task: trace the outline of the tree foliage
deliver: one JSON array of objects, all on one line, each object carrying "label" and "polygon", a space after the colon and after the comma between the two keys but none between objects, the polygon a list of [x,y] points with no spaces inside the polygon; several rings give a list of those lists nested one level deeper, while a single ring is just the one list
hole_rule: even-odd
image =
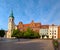
[{"label": "tree foliage", "polygon": [[34,34],[34,38],[40,38],[40,37],[39,33],[35,31]]},{"label": "tree foliage", "polygon": [[26,31],[22,31],[18,30],[18,29],[13,31],[12,36],[12,37],[21,38],[39,38],[39,33],[36,32],[29,28],[28,27]]},{"label": "tree foliage", "polygon": [[53,43],[55,50],[56,50],[56,47],[57,49],[59,45],[58,40],[54,40],[53,38]]},{"label": "tree foliage", "polygon": [[1,29],[0,32],[0,37],[4,37],[5,33],[5,31]]},{"label": "tree foliage", "polygon": [[29,28],[28,28],[26,32],[25,30],[24,37],[27,38],[38,38],[39,37],[39,33],[36,32]]},{"label": "tree foliage", "polygon": [[29,38],[32,34],[32,30],[29,28],[28,27],[27,31],[24,32],[24,36],[25,38]]},{"label": "tree foliage", "polygon": [[12,37],[14,37],[18,38],[22,37],[22,32],[17,29],[18,30],[13,30]]}]

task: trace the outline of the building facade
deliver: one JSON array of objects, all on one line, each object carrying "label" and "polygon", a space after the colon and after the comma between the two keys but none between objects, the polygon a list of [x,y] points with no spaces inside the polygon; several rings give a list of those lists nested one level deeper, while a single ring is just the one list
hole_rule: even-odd
[{"label": "building facade", "polygon": [[58,26],[57,26],[53,24],[51,25],[49,25],[49,32],[48,32],[50,40],[52,37],[54,39],[58,39]]},{"label": "building facade", "polygon": [[[41,36],[41,39],[44,38],[47,38],[48,34],[48,31],[49,25],[42,25],[39,31],[39,35]],[[44,36],[45,37],[43,37],[43,36]]]},{"label": "building facade", "polygon": [[34,31],[39,32],[40,26],[41,28],[41,23],[35,23],[33,20],[32,22],[28,24],[24,24],[21,22],[19,22],[18,26],[17,24],[17,29],[19,29],[21,31],[26,31],[28,27],[29,28],[30,28]]}]

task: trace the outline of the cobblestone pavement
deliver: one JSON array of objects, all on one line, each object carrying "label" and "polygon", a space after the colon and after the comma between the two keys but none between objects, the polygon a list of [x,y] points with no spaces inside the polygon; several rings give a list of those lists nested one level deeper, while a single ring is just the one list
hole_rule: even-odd
[{"label": "cobblestone pavement", "polygon": [[0,50],[54,50],[52,43],[52,40],[46,40],[34,39],[21,39],[20,41],[14,40],[10,40],[9,42],[9,39],[7,43],[7,41],[3,42],[5,41],[0,41]]}]

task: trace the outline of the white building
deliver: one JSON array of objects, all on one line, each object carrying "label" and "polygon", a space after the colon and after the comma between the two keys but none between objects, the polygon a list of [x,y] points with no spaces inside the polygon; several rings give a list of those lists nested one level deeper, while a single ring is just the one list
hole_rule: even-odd
[{"label": "white building", "polygon": [[44,39],[45,38],[47,38],[48,34],[48,29],[41,29],[40,28],[39,33],[41,37],[42,40],[42,36],[45,35]]},{"label": "white building", "polygon": [[39,35],[41,36],[41,40],[43,35],[45,39],[46,37],[47,39],[48,33],[48,31],[49,25],[42,25],[39,31]]},{"label": "white building", "polygon": [[52,25],[49,26],[49,32],[48,35],[49,33],[49,38],[57,39],[58,37],[58,26],[52,24]]},{"label": "white building", "polygon": [[8,26],[8,30],[6,36],[6,38],[11,38],[11,35],[14,29],[15,29],[14,18],[13,13],[12,11],[9,17]]}]

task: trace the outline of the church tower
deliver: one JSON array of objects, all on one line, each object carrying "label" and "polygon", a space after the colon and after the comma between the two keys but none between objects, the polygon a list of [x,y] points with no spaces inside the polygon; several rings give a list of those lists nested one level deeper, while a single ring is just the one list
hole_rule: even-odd
[{"label": "church tower", "polygon": [[11,13],[9,17],[8,23],[8,27],[7,38],[11,38],[11,35],[13,31],[15,28],[14,20],[13,11],[11,11]]}]

